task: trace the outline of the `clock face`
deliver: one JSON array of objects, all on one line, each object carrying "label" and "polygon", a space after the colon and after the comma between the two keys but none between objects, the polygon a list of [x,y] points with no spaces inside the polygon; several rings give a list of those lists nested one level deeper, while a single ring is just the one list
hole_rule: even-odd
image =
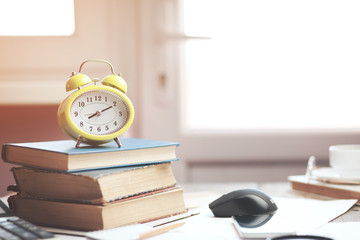
[{"label": "clock face", "polygon": [[119,95],[107,90],[92,90],[81,94],[72,102],[70,109],[70,117],[74,124],[83,132],[94,135],[108,135],[116,132],[123,128],[129,119],[129,108],[126,103]]}]

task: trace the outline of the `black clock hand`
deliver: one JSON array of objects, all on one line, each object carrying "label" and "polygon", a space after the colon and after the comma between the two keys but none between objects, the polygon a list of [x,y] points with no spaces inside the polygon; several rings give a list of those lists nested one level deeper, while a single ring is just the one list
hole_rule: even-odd
[{"label": "black clock hand", "polygon": [[90,119],[96,116],[100,116],[102,114],[100,113],[106,111],[111,108],[113,107],[111,106],[106,108],[102,110],[100,111],[102,112],[98,111],[95,113],[89,116],[88,119]]},{"label": "black clock hand", "polygon": [[113,107],[111,106],[106,108],[102,110],[100,111],[102,112],[107,111],[109,109]]},{"label": "black clock hand", "polygon": [[89,116],[88,119],[90,119],[96,116],[100,116],[101,114],[100,110],[99,112],[98,110],[97,112]]}]

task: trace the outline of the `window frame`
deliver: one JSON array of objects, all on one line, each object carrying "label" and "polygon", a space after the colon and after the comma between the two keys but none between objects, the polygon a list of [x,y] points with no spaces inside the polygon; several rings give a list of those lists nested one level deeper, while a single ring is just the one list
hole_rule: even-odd
[{"label": "window frame", "polygon": [[[136,64],[137,59],[136,52],[136,22],[134,18],[136,11],[136,2],[129,0],[116,1],[112,0],[96,0],[92,1],[80,0],[74,0],[75,22],[75,33],[70,36],[0,36],[0,48],[1,52],[0,59],[0,104],[12,105],[24,104],[28,105],[35,104],[59,104],[68,94],[65,90],[65,84],[72,71],[78,72],[81,62],[90,59],[106,59],[112,63],[116,72],[123,75],[129,87],[128,94],[135,104],[136,102],[135,90],[137,85]],[[100,77],[110,74],[109,70],[103,66],[95,64],[84,70],[89,76]]]},{"label": "window frame", "polygon": [[[337,144],[352,144],[359,141],[360,129],[333,129],[313,130],[251,131],[187,131],[181,128],[182,114],[182,108],[184,68],[183,42],[190,38],[182,34],[181,15],[182,0],[157,0],[147,1],[143,0],[141,4],[140,17],[141,15],[140,26],[141,39],[140,44],[142,63],[140,79],[142,86],[141,104],[142,108],[141,137],[148,138],[166,139],[180,142],[180,147],[178,153],[181,160],[178,169],[178,178],[183,181],[190,181],[189,168],[193,164],[217,164],[228,163],[239,164],[244,163],[261,164],[268,163],[293,164],[305,169],[308,158],[313,154],[320,162],[327,163],[329,146]],[[201,36],[192,36],[191,39],[202,38]]]}]

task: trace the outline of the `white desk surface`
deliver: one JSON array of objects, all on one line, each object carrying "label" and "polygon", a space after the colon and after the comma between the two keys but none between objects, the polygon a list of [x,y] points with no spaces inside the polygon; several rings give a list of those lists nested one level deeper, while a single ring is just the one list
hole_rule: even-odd
[{"label": "white desk surface", "polygon": [[[243,188],[255,188],[260,190],[273,197],[296,198],[314,199],[321,200],[329,200],[333,198],[316,195],[308,193],[297,191],[292,190],[290,183],[286,182],[274,182],[272,183],[209,183],[183,184],[184,190],[184,196],[186,200],[188,200],[197,195],[220,195],[225,194],[231,191]],[[360,205],[355,205],[352,209],[343,215],[333,220],[332,222],[347,222],[360,221]]]},{"label": "white desk surface", "polygon": [[[315,195],[292,190],[289,182],[285,182],[275,183],[195,183],[191,183],[181,184],[184,188],[184,195],[185,201],[188,207],[197,206],[206,206],[213,200],[218,197],[231,191],[246,188],[253,188],[258,189],[273,197],[309,199],[326,200],[331,198],[328,198]],[[336,223],[353,222],[360,222],[360,206],[355,205],[349,211],[333,220],[332,222]],[[61,239],[84,239],[80,237],[62,236]],[[233,235],[229,238],[223,238],[226,239],[240,239],[235,235]]]}]

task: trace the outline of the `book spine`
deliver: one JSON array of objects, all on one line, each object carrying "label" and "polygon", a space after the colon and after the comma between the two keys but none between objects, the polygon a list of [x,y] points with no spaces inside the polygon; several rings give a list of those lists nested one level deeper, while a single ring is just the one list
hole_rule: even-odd
[{"label": "book spine", "polygon": [[318,195],[325,196],[337,199],[359,199],[357,203],[360,203],[360,192],[356,192],[348,190],[331,188],[318,185],[302,183],[300,182],[292,181],[291,184],[293,189],[301,191]]},{"label": "book spine", "polygon": [[7,159],[6,155],[6,151],[7,145],[5,144],[3,145],[2,146],[2,151],[1,156],[4,162],[8,162]]}]

